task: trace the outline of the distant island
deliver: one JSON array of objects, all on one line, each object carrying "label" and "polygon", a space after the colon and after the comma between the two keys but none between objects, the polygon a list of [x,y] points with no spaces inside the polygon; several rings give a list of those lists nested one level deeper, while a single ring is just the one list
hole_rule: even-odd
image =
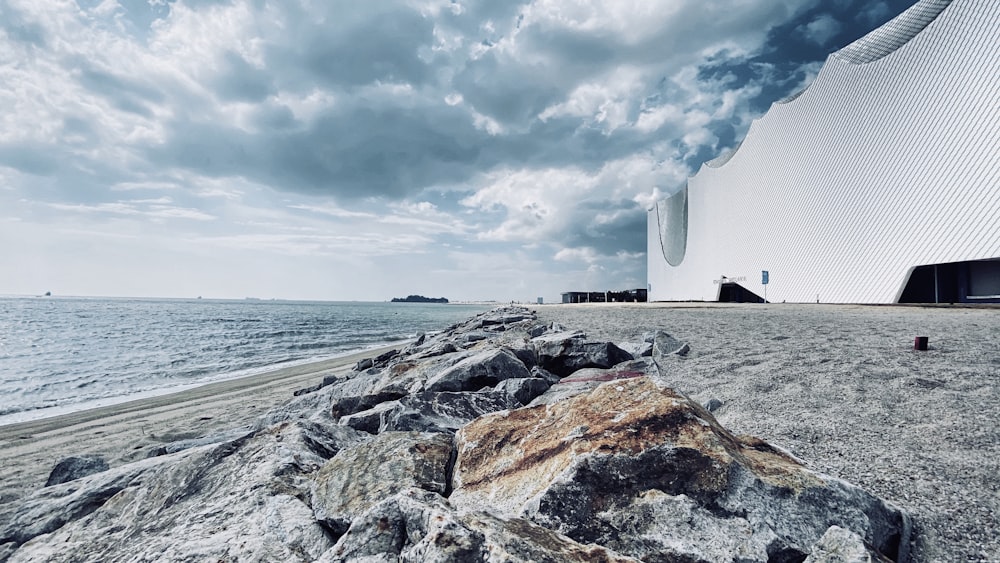
[{"label": "distant island", "polygon": [[410,295],[404,298],[393,298],[390,302],[396,302],[403,303],[401,302],[414,303],[449,303],[449,300],[443,297],[437,298],[430,298],[419,295]]}]

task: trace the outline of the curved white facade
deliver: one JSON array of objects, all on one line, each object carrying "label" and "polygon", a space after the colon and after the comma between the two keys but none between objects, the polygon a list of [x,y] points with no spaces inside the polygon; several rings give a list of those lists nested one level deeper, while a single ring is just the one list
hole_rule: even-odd
[{"label": "curved white facade", "polygon": [[763,296],[761,271],[769,270],[768,301],[896,303],[913,268],[923,265],[1000,258],[1000,0],[921,0],[900,16],[856,42],[829,56],[817,78],[804,92],[776,104],[755,123],[735,152],[705,164],[682,191],[650,210],[648,226],[649,300],[717,300],[722,276],[737,279],[748,290]]}]

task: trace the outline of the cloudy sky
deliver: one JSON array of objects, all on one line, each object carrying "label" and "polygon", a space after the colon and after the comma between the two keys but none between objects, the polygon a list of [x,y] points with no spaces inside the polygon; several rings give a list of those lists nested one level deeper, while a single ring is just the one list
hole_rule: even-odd
[{"label": "cloudy sky", "polygon": [[0,294],[86,295],[378,300],[414,293],[459,299],[556,300],[560,291],[645,288],[646,210],[653,201],[678,189],[702,162],[733,146],[772,102],[798,91],[813,78],[827,55],[911,6],[910,0],[0,0]]}]

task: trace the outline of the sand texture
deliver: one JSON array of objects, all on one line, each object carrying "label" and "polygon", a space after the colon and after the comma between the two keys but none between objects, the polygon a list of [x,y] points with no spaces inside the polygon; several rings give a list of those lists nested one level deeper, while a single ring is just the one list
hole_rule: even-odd
[{"label": "sand texture", "polygon": [[[537,306],[538,319],[585,330],[590,338],[617,341],[637,341],[645,331],[662,329],[692,346],[687,358],[678,358],[667,378],[670,385],[703,403],[714,398],[723,403],[714,416],[733,432],[754,435],[785,448],[817,470],[847,480],[906,509],[914,518],[916,541],[912,555],[915,561],[1000,561],[1000,308],[883,307],[818,305],[736,305],[594,304]],[[913,338],[928,335],[931,348],[925,352],[913,351]]]},{"label": "sand texture", "polygon": [[253,376],[210,384],[176,393],[29,422],[0,426],[0,519],[5,518],[5,509],[13,505],[13,501],[43,486],[51,469],[61,459],[72,455],[93,454],[104,456],[112,466],[146,457],[150,449],[171,442],[196,438],[251,425],[262,414],[291,400],[293,391],[319,383],[325,375],[345,373],[361,358],[374,356],[394,347],[386,347],[344,357],[285,368]]},{"label": "sand texture", "polygon": [[[944,308],[807,305],[596,304],[537,306],[539,319],[586,331],[592,339],[639,343],[647,331],[664,330],[691,345],[688,355],[671,359],[664,375],[669,385],[703,403],[715,398],[723,403],[713,414],[732,432],[757,436],[788,450],[817,471],[845,479],[907,510],[914,518],[916,542],[911,553],[915,561],[1000,561],[1000,320],[1000,308]],[[33,422],[0,427],[0,520],[19,498],[42,486],[55,462],[70,455],[101,454],[114,466],[146,456],[152,448],[174,440],[195,438],[249,425],[263,413],[290,400],[292,391],[318,383],[326,375],[345,372],[359,357],[350,357],[197,388],[180,393]],[[912,350],[914,336],[929,336],[930,349],[924,353]]]}]

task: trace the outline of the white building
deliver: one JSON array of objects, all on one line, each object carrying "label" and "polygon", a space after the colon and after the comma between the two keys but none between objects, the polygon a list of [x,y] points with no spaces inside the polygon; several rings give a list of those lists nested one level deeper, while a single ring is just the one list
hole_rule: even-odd
[{"label": "white building", "polygon": [[859,40],[829,56],[817,78],[805,91],[776,103],[754,124],[735,151],[704,164],[683,189],[648,211],[648,279],[650,300],[751,300],[766,293],[761,271],[769,272],[768,301],[881,303],[906,302],[1000,302],[1000,0],[920,0],[906,12]]}]

